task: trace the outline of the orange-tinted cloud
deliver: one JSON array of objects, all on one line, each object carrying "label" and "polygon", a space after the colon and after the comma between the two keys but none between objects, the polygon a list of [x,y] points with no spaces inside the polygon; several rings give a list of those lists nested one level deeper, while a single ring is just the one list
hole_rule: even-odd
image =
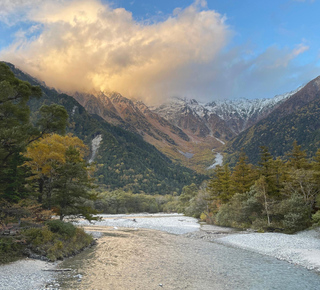
[{"label": "orange-tinted cloud", "polygon": [[62,0],[58,1],[39,1],[36,9],[28,1],[24,1],[26,9],[24,16],[36,24],[30,28],[38,31],[38,36],[30,38],[27,31],[23,31],[16,35],[16,40],[10,47],[0,53],[1,58],[14,63],[24,70],[44,81],[49,85],[64,91],[89,91],[96,90],[117,91],[128,97],[140,97],[146,100],[168,96],[181,93],[181,89],[185,84],[197,81],[199,68],[217,59],[219,53],[225,46],[231,33],[224,21],[224,17],[216,12],[205,8],[206,1],[197,1],[192,5],[184,9],[176,9],[173,14],[164,21],[150,24],[139,23],[134,20],[130,12],[120,8],[114,9],[98,0]]}]

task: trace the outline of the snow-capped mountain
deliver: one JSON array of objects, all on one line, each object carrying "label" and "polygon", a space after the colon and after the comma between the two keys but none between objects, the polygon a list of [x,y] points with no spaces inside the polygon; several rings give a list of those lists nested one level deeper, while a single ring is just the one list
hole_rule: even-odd
[{"label": "snow-capped mountain", "polygon": [[142,102],[128,99],[115,92],[110,93],[102,92],[91,94],[75,93],[74,97],[92,114],[98,115],[113,125],[119,126],[136,134],[141,135],[143,139],[153,145],[172,159],[192,168],[207,168],[214,157],[213,149],[219,150],[229,140],[267,116],[283,102],[300,89],[295,91],[269,99],[262,99],[250,100],[244,99],[236,100],[214,101],[207,103],[201,103],[194,99],[189,100],[177,98],[173,98],[167,102],[157,107],[149,107]]},{"label": "snow-capped mountain", "polygon": [[[226,132],[221,137],[227,140],[243,131],[265,117],[283,102],[302,88],[302,86],[291,92],[273,97],[275,98],[265,99],[255,99],[251,100],[247,99],[229,100],[220,100],[207,103],[201,103],[194,99],[188,100],[189,99],[174,98],[156,108],[152,108],[154,111],[174,124],[185,129],[188,127],[187,120],[191,118],[197,121],[198,125],[202,127],[201,132],[205,134],[212,134],[217,137],[221,136],[221,132],[217,132],[217,121],[221,127],[227,126],[224,128],[220,128]],[[196,131],[194,127],[192,131]]]}]

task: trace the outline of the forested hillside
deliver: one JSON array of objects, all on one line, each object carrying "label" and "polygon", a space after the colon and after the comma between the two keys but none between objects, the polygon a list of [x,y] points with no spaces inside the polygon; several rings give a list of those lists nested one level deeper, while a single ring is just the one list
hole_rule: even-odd
[{"label": "forested hillside", "polygon": [[320,146],[320,76],[312,81],[282,104],[267,117],[240,134],[229,142],[225,150],[227,154],[225,161],[226,162],[234,165],[242,147],[249,158],[250,162],[255,163],[259,160],[259,146],[267,146],[271,154],[276,157],[280,156],[285,157],[285,153],[289,151],[294,139],[300,145],[302,149],[308,151],[309,156],[313,155]]},{"label": "forested hillside", "polygon": [[43,92],[42,98],[30,100],[29,104],[31,109],[31,119],[35,121],[38,117],[36,113],[43,104],[58,104],[63,106],[67,110],[69,117],[67,131],[79,137],[86,144],[91,148],[91,142],[96,136],[101,135],[102,140],[94,161],[96,161],[96,169],[95,176],[99,185],[109,190],[120,188],[133,191],[134,193],[161,194],[180,193],[183,186],[194,182],[198,185],[205,177],[197,174],[193,171],[184,167],[174,164],[171,160],[161,153],[153,146],[144,141],[141,137],[108,123],[98,116],[88,114],[84,108],[73,98],[65,94],[59,94],[55,89],[50,89],[43,84],[40,84],[37,80],[17,69],[13,65],[8,64],[18,79],[29,81],[32,85],[40,85]]}]

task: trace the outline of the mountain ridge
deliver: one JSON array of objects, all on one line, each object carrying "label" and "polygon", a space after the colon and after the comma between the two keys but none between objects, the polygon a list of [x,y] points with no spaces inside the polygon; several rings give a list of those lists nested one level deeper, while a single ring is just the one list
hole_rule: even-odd
[{"label": "mountain ridge", "polygon": [[233,164],[235,163],[239,154],[239,150],[243,148],[252,163],[257,163],[259,159],[259,147],[264,146],[268,147],[270,152],[273,156],[285,158],[287,152],[291,151],[293,142],[296,140],[303,150],[307,150],[310,155],[314,154],[316,150],[320,145],[320,76],[307,83],[304,87],[289,98],[265,118],[241,133],[230,141],[227,145],[225,151],[227,153],[226,162]]},{"label": "mountain ridge", "polygon": [[[302,88],[302,86],[294,91],[268,99],[257,99],[251,100],[245,99],[235,100],[213,101],[206,103],[202,103],[194,99],[173,98],[158,106],[148,106],[141,101],[129,99],[116,92],[95,92],[91,94],[76,93],[73,95],[90,113],[100,115],[104,120],[141,136],[146,141],[154,146],[173,160],[197,171],[205,173],[207,168],[211,165],[217,152],[221,151],[226,142],[235,137],[243,131],[267,116],[284,101]],[[214,154],[213,149],[217,151]]]}]

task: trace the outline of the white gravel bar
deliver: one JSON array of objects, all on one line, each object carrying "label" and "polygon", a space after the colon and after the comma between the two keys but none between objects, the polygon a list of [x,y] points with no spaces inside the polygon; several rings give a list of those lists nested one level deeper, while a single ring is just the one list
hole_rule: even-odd
[{"label": "white gravel bar", "polygon": [[[163,231],[174,234],[195,234],[200,231],[205,234],[212,232],[221,232],[226,234],[221,237],[215,236],[211,241],[231,246],[244,249],[265,255],[271,256],[290,263],[299,265],[311,270],[320,271],[320,229],[308,230],[292,235],[277,233],[259,233],[235,232],[229,228],[206,225],[201,227],[197,219],[185,216],[182,214],[151,214],[143,213],[139,214],[100,215],[102,220],[93,224],[96,226],[107,226],[112,227],[116,230],[121,227],[130,228],[143,228]],[[90,226],[89,221],[81,220],[76,223],[79,225]],[[207,240],[211,240],[211,235],[208,234]]]},{"label": "white gravel bar", "polygon": [[143,213],[141,214],[130,214],[126,215],[122,214],[116,215],[104,215],[106,214],[98,215],[102,218],[101,221],[90,223],[86,220],[80,220],[75,223],[77,225],[84,226],[88,226],[92,225],[97,226],[104,226],[113,227],[116,229],[121,227],[128,228],[141,228],[157,230],[166,232],[174,234],[184,234],[200,230],[200,225],[197,219],[190,217],[185,216],[182,214],[165,214],[161,213],[157,214],[151,214]]},{"label": "white gravel bar", "polygon": [[223,237],[216,240],[219,243],[248,250],[277,258],[277,259],[286,261],[298,265],[302,266],[310,270],[320,271],[320,228],[312,230],[308,230],[292,235],[277,233],[261,233],[239,234],[234,234]]},{"label": "white gravel bar", "polygon": [[28,259],[25,259],[4,265],[0,265],[0,290],[24,290],[47,289],[54,289],[59,287],[59,285],[55,285],[54,279],[55,273],[47,270],[51,269],[55,269],[57,263],[50,263],[38,260]]}]

